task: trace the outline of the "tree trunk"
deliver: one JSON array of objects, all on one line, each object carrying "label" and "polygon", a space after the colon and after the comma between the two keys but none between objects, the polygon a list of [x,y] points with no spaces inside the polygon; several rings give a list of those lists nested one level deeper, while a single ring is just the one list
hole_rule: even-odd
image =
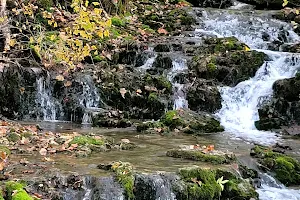
[{"label": "tree trunk", "polygon": [[5,52],[9,50],[10,50],[10,31],[9,27],[8,20],[6,13],[6,0],[0,0],[0,15],[1,23],[0,28],[1,26],[2,35],[4,42],[4,50]]}]

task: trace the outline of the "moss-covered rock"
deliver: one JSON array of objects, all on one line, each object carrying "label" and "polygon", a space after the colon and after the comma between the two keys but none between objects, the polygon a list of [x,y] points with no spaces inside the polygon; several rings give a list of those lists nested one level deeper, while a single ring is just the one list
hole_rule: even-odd
[{"label": "moss-covered rock", "polygon": [[166,155],[170,157],[181,158],[186,159],[199,161],[204,162],[209,162],[215,164],[227,164],[232,162],[236,160],[234,154],[230,153],[224,153],[219,151],[215,151],[205,152],[198,150],[186,150],[180,149],[178,150],[169,150]]},{"label": "moss-covered rock", "polygon": [[233,2],[230,0],[224,0],[226,1],[218,0],[188,0],[188,2],[189,2],[193,5],[197,7],[206,7],[221,8],[225,8],[229,7],[233,5]]},{"label": "moss-covered rock", "polygon": [[141,131],[145,131],[151,129],[155,129],[161,132],[166,132],[171,131],[175,129],[180,130],[185,133],[194,134],[208,133],[219,132],[224,131],[224,129],[216,119],[207,113],[203,113],[199,114],[195,112],[188,110],[170,110],[164,114],[161,118],[159,122],[151,122],[141,123],[137,125],[137,130],[141,132]]},{"label": "moss-covered rock", "polygon": [[221,95],[219,91],[215,82],[213,81],[202,79],[197,79],[188,89],[187,93],[187,97],[186,97],[188,102],[189,108],[194,111],[204,111],[212,113],[220,109],[221,109],[221,102],[222,100]]},{"label": "moss-covered rock", "polygon": [[[253,187],[248,180],[242,179],[238,177],[230,172],[218,169],[218,170],[205,169],[195,168],[185,168],[180,170],[179,174],[184,182],[185,183],[181,191],[177,193],[176,197],[180,200],[188,199],[189,200],[201,200],[205,199],[209,200],[218,199],[236,199],[240,200],[249,199],[258,199],[258,195]],[[176,187],[175,190],[179,190]]]},{"label": "moss-covered rock", "polygon": [[272,149],[267,148],[260,146],[255,146],[255,147],[251,149],[251,155],[257,158],[258,158],[258,162],[261,164],[263,169],[266,170],[270,171],[275,173],[275,176],[279,181],[288,186],[291,185],[300,185],[300,162],[295,159],[289,156],[279,153],[272,151]]},{"label": "moss-covered rock", "polygon": [[71,142],[69,143],[71,144],[86,145],[102,145],[104,144],[104,140],[102,139],[98,139],[91,136],[75,136]]},{"label": "moss-covered rock", "polygon": [[300,92],[300,81],[299,74],[296,74],[296,77],[287,79],[277,80],[273,85],[273,95],[271,100],[262,105],[260,109],[258,109],[259,117],[259,121],[255,122],[257,129],[262,130],[266,130],[279,129],[283,126],[289,126],[295,124],[300,124],[300,96],[299,98]]},{"label": "moss-covered rock", "polygon": [[[256,9],[263,9],[261,10],[268,9],[275,9],[279,10],[283,8],[282,3],[284,3],[280,0],[241,0],[241,2],[248,4],[254,5]],[[289,1],[288,2],[288,7],[295,7],[299,5],[299,2],[296,0],[291,0]]]},{"label": "moss-covered rock", "polygon": [[12,181],[8,181],[10,182],[6,182],[5,186],[6,192],[6,196],[8,200],[33,200],[33,196],[32,198],[24,189],[24,187],[27,185],[24,183]]},{"label": "moss-covered rock", "polygon": [[[266,58],[265,54],[261,52],[244,50],[240,50],[236,51],[231,51],[214,54],[207,55],[203,54],[196,56],[189,62],[188,66],[190,71],[194,72],[192,75],[198,78],[208,79],[212,80],[216,80],[221,83],[230,86],[234,86],[237,84],[254,76],[259,67],[263,65]],[[218,47],[218,51],[223,48]]]}]

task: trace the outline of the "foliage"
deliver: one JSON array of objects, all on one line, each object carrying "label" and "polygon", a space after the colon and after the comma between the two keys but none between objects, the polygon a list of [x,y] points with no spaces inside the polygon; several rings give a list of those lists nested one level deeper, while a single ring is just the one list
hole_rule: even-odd
[{"label": "foliage", "polygon": [[94,138],[90,136],[75,136],[71,142],[69,143],[71,144],[86,145],[103,145],[104,143],[104,141],[103,140]]},{"label": "foliage", "polygon": [[33,200],[33,198],[29,195],[28,194],[24,189],[24,188],[26,185],[25,183],[19,182],[10,181],[5,184],[6,188],[7,198],[9,200]]},{"label": "foliage", "polygon": [[111,169],[115,172],[117,180],[121,183],[124,188],[124,189],[129,200],[134,199],[133,189],[134,187],[134,178],[132,169],[133,169],[130,163],[118,161],[119,162],[114,162],[111,167]]}]

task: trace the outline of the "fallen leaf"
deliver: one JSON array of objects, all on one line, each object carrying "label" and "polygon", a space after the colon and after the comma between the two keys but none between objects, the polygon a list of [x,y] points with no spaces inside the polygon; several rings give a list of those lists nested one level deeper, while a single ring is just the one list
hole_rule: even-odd
[{"label": "fallen leaf", "polygon": [[123,143],[127,143],[126,144],[130,143],[130,140],[128,139],[121,139],[122,144]]},{"label": "fallen leaf", "polygon": [[162,34],[166,34],[164,35],[168,34],[168,31],[163,28],[159,28],[158,31],[158,33]]},{"label": "fallen leaf", "polygon": [[44,156],[47,155],[47,150],[44,148],[43,148],[39,151],[40,155]]},{"label": "fallen leaf", "polygon": [[137,89],[136,92],[136,93],[141,94],[142,92],[142,90],[141,89]]},{"label": "fallen leaf", "polygon": [[24,137],[22,137],[22,138],[19,142],[19,144],[24,145],[28,144],[29,143],[30,143],[29,139]]},{"label": "fallen leaf", "polygon": [[43,196],[41,194],[35,193],[33,195],[38,198],[41,199]]},{"label": "fallen leaf", "polygon": [[55,161],[49,157],[45,157],[44,156],[43,161],[51,162]]},{"label": "fallen leaf", "polygon": [[127,91],[125,88],[121,88],[120,91],[121,96],[125,99],[125,95]]},{"label": "fallen leaf", "polygon": [[57,81],[63,81],[64,79],[65,78],[61,75],[57,75],[56,78]]},{"label": "fallen leaf", "polygon": [[70,81],[68,81],[64,83],[65,88],[66,87],[70,87],[72,84],[72,82]]}]

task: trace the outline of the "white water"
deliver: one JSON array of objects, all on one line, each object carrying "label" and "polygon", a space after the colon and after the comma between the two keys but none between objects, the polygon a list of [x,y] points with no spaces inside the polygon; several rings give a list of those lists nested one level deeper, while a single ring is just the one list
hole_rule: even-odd
[{"label": "white water", "polygon": [[259,199],[262,200],[299,200],[300,198],[300,194],[299,190],[289,189],[286,188],[283,184],[277,183],[275,179],[267,174],[262,174],[261,177],[262,184],[261,186],[257,191],[259,194]]},{"label": "white water", "polygon": [[83,89],[82,93],[79,98],[80,102],[80,106],[81,105],[85,108],[85,112],[82,119],[82,124],[91,124],[92,122],[92,114],[94,111],[98,111],[99,109],[100,96],[99,95],[92,79],[93,78],[87,75],[82,78],[82,82],[81,83],[83,87]]},{"label": "white water", "polygon": [[39,115],[37,120],[50,121],[54,121],[58,118],[57,114],[61,109],[61,105],[52,97],[52,93],[50,87],[49,89],[50,83],[50,76],[48,72],[46,77],[41,76],[36,80],[37,86],[37,91],[36,102],[40,111],[42,114],[42,118],[41,120]]},{"label": "white water", "polygon": [[[271,19],[265,16],[256,16],[252,13],[240,12],[236,12],[236,14],[230,14],[226,11],[211,11],[203,11],[203,18],[202,27],[195,32],[215,35],[215,37],[226,37],[233,36],[245,43],[250,47],[262,51],[269,56],[270,61],[263,64],[256,73],[254,77],[240,83],[234,87],[220,87],[220,91],[222,98],[222,109],[216,114],[220,119],[222,124],[227,132],[234,135],[235,138],[240,138],[247,141],[270,145],[280,140],[273,132],[262,132],[255,129],[254,122],[259,119],[257,110],[262,102],[270,98],[273,92],[272,85],[276,80],[293,77],[298,69],[300,69],[300,55],[291,54],[282,52],[277,52],[266,50],[271,42],[279,39],[285,43],[294,43],[300,40],[298,35],[294,33],[291,27],[286,23]],[[261,200],[300,200],[300,191],[286,188],[281,184],[277,184],[273,178],[265,174],[262,177],[262,185],[257,191]],[[264,41],[261,36],[266,33],[269,35],[268,41]]]},{"label": "white water", "polygon": [[174,102],[173,109],[175,110],[184,108],[188,108],[188,103],[186,99],[186,97],[185,84],[181,84],[174,81],[174,77],[178,74],[180,73],[184,73],[184,71],[188,69],[187,66],[187,62],[185,59],[181,58],[177,58],[172,61],[172,68],[170,72],[169,72],[167,76],[169,80],[172,84],[173,88],[173,96]]}]

